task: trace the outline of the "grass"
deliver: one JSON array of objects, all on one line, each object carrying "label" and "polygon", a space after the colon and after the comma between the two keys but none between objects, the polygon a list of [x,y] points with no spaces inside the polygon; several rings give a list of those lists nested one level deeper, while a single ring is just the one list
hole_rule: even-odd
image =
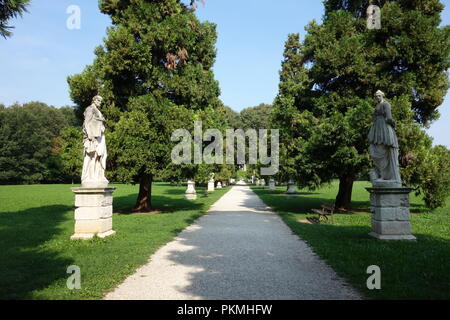
[{"label": "grass", "polygon": [[[364,189],[370,185],[366,182],[357,182],[354,187],[353,196],[353,205],[355,213],[339,214],[334,215],[334,223],[309,224],[298,222],[309,217],[318,217],[310,212],[312,208],[320,208],[321,202],[334,202],[338,186],[336,182],[313,193],[303,189],[296,197],[287,197],[284,193],[286,187],[279,187],[276,191],[255,187],[253,189],[267,205],[271,206],[300,238],[306,241],[321,258],[325,260],[341,276],[345,278],[365,297],[371,299],[450,299],[450,200],[445,208],[429,211],[418,197],[411,195],[411,218],[413,233],[417,238],[417,242],[390,242],[380,241],[368,236],[371,229],[371,216],[369,212],[369,193]],[[381,268],[381,290],[368,290],[366,284],[367,279],[370,275],[366,273],[367,267],[375,264]]]},{"label": "grass", "polygon": [[[163,213],[154,215],[138,215],[114,214],[113,227],[117,232],[115,236],[105,239],[95,239],[91,241],[69,241],[74,229],[74,194],[70,191],[71,185],[0,186],[0,299],[100,299],[108,291],[115,287],[140,266],[147,262],[149,256],[162,246],[173,239],[177,234],[198,218],[217,200],[226,192],[227,188],[218,190],[206,197],[202,189],[197,187],[198,197],[197,201],[188,201],[183,198],[186,187],[158,183],[153,186],[153,206]],[[133,206],[138,190],[137,186],[118,185],[114,197],[114,212],[124,212]],[[81,290],[67,290],[66,282],[70,274],[65,273],[71,264],[81,267]]]}]

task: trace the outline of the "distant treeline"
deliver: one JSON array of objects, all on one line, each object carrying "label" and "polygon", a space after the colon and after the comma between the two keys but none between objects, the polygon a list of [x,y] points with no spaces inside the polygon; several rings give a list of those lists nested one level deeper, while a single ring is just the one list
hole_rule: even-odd
[{"label": "distant treeline", "polygon": [[[80,183],[83,156],[82,135],[82,117],[75,108],[68,106],[57,108],[41,102],[31,102],[23,104],[15,104],[8,107],[0,104],[0,185],[25,184]],[[249,107],[238,113],[228,107],[222,106],[229,128],[250,128],[263,129],[270,128],[271,105],[261,104],[255,107]],[[225,181],[235,174],[234,167],[216,171],[216,177]],[[154,177],[155,181],[159,180],[170,181],[174,179],[171,167]],[[120,181],[114,174],[114,168],[111,168],[109,178]],[[205,176],[209,178],[210,168],[205,168]]]},{"label": "distant treeline", "polygon": [[[64,163],[63,145],[68,143],[70,136],[74,134],[81,139],[81,123],[77,118],[72,107],[55,108],[40,102],[31,102],[22,105],[16,104],[9,107],[0,104],[0,184],[24,184],[47,183],[68,183],[76,179],[76,173],[70,167],[70,163]],[[76,157],[77,161],[82,158],[82,149],[74,151],[80,153],[80,157]],[[83,143],[79,140],[79,146]]]}]

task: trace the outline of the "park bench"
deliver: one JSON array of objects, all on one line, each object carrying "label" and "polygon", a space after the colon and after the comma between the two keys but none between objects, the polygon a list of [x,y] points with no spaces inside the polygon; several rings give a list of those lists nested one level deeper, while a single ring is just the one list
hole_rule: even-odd
[{"label": "park bench", "polygon": [[334,223],[333,219],[333,215],[335,210],[335,204],[326,203],[322,203],[321,205],[321,209],[312,209],[312,213],[313,212],[319,215],[318,219],[319,223],[324,220],[328,220],[328,217],[331,217],[331,222]]}]

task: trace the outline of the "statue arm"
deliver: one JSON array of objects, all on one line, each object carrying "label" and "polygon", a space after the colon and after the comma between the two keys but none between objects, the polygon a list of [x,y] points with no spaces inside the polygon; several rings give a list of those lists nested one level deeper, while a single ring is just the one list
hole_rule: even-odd
[{"label": "statue arm", "polygon": [[385,103],[384,106],[386,118],[386,122],[394,128],[395,128],[396,125],[394,119],[393,121],[391,107],[389,103]]}]

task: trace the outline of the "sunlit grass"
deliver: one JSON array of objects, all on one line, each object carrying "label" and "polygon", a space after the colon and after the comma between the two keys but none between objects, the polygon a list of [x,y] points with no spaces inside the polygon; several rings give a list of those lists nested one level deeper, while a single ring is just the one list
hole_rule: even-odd
[{"label": "sunlit grass", "polygon": [[[158,248],[170,241],[182,230],[203,214],[209,207],[225,193],[227,189],[217,190],[206,198],[201,188],[197,188],[199,200],[189,201],[184,199],[185,186],[173,186],[168,184],[158,183],[153,186],[153,206],[163,213],[154,215],[138,215],[114,214],[113,227],[117,234],[107,239],[97,239],[90,241],[73,241],[69,240],[74,230],[74,194],[70,191],[71,185],[0,186],[0,299],[99,299],[109,290],[115,287],[147,260]],[[125,212],[131,208],[136,200],[137,186],[118,185],[114,197],[114,212]],[[81,268],[82,290],[67,290],[66,281],[69,276],[66,272],[69,265],[76,265]]]},{"label": "sunlit grass", "polygon": [[[312,208],[320,208],[321,202],[334,202],[338,185],[334,183],[316,191],[301,190],[300,194],[294,197],[287,197],[284,193],[286,187],[280,187],[275,191],[254,187],[254,191],[260,196],[265,203],[273,208],[299,237],[307,242],[319,256],[328,262],[338,274],[349,280],[365,297],[375,299],[450,299],[450,225],[450,200],[446,207],[432,211],[426,209],[421,199],[413,195],[411,196],[412,226],[413,234],[418,238],[417,242],[390,242],[380,241],[368,236],[371,229],[371,216],[369,212],[369,193],[364,189],[370,185],[366,182],[357,182],[354,187],[353,200],[354,213],[334,215],[334,225],[329,222],[318,224],[301,223],[308,217],[318,217],[310,212]],[[369,276],[366,272],[369,265],[376,265],[381,268],[382,290],[367,290],[366,281]]]}]

